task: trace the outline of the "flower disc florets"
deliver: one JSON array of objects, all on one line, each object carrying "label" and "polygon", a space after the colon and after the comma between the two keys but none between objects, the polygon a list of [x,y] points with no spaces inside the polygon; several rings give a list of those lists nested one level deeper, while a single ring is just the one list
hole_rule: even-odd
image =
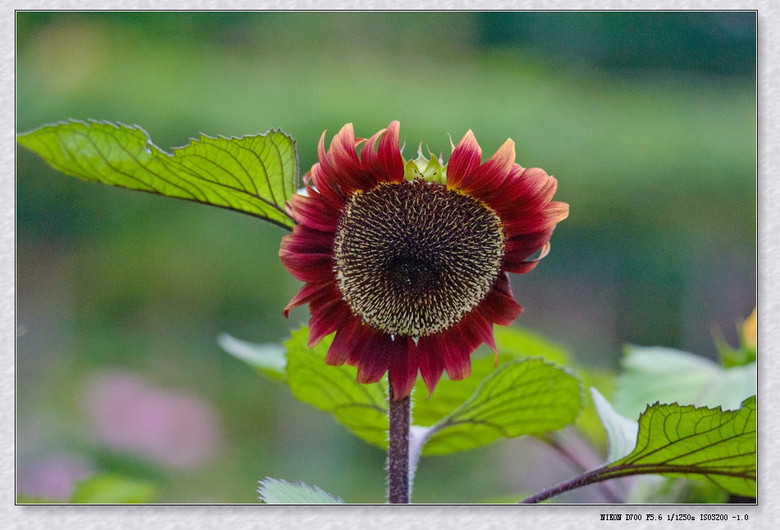
[{"label": "flower disc florets", "polygon": [[346,303],[363,322],[392,336],[423,337],[448,329],[479,304],[492,287],[500,272],[504,249],[504,237],[501,221],[497,214],[478,200],[441,185],[420,179],[390,184],[381,184],[369,191],[353,194],[347,203],[336,231],[334,250],[336,281]]},{"label": "flower disc florets", "polygon": [[399,125],[396,121],[367,140],[355,138],[349,123],[336,136],[326,152],[322,136],[318,150],[319,160],[305,176],[306,194],[294,195],[287,208],[298,224],[283,240],[279,255],[287,268],[305,284],[284,310],[286,314],[294,307],[307,303],[311,311],[309,345],[335,332],[325,360],[330,364],[349,363],[358,367],[358,382],[376,382],[387,372],[396,400],[409,394],[419,372],[431,392],[445,369],[452,380],[469,376],[471,353],[483,342],[495,350],[492,324],[508,325],[523,311],[513,297],[506,272],[524,273],[532,269],[549,250],[549,239],[556,224],[568,215],[568,204],[552,201],[558,182],[539,168],[526,169],[515,163],[514,144],[509,139],[483,164],[479,146],[470,130],[459,142],[445,166],[435,157],[403,160],[399,146]]}]

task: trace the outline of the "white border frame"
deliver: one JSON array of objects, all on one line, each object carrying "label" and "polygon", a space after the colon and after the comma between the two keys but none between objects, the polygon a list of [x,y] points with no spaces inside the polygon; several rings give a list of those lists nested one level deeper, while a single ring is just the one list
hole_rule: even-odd
[{"label": "white border frame", "polygon": [[[244,527],[341,529],[356,527],[410,529],[461,527],[480,529],[514,529],[532,525],[559,529],[612,527],[653,528],[705,526],[706,528],[770,528],[778,512],[776,501],[778,490],[776,441],[780,435],[780,424],[769,389],[780,362],[774,330],[762,324],[778,321],[778,283],[780,263],[778,215],[774,206],[780,199],[780,180],[775,177],[780,157],[778,126],[780,73],[778,29],[780,4],[769,0],[750,2],[718,1],[537,1],[419,0],[255,1],[235,0],[167,1],[79,0],[9,2],[0,0],[0,37],[4,54],[0,60],[0,115],[5,125],[0,146],[0,163],[3,170],[0,180],[0,289],[0,340],[5,368],[0,371],[0,426],[0,472],[3,503],[0,518],[6,528],[77,528],[85,530],[109,527],[149,529]],[[664,506],[601,505],[579,506],[341,506],[125,506],[97,507],[15,506],[15,452],[14,365],[15,343],[15,127],[15,14],[15,10],[164,10],[289,10],[295,9],[398,10],[486,9],[509,10],[534,9],[565,10],[758,10],[758,219],[758,240],[759,330],[761,374],[759,381],[759,504],[709,507],[672,505]],[[708,523],[600,522],[600,513],[691,513],[695,515],[704,512],[749,513],[749,522]]]}]

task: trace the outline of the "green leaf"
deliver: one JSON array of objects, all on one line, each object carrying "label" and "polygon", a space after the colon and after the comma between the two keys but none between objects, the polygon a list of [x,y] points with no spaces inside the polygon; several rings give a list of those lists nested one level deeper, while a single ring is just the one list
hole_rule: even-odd
[{"label": "green leaf", "polygon": [[[572,360],[566,349],[546,338],[516,326],[502,327],[496,326],[494,330],[496,341],[500,354],[500,362],[514,358],[522,358],[528,356],[540,356],[554,363],[573,369],[581,380],[585,388],[596,387],[605,397],[611,397],[614,387],[615,374],[610,371],[581,365]],[[600,447],[606,444],[605,432],[589,393],[584,393],[584,402],[583,407],[576,421],[577,428],[590,439],[595,446]]]},{"label": "green leaf", "polygon": [[367,442],[382,448],[387,448],[387,432],[389,427],[387,405],[386,382],[363,384],[356,382],[356,368],[347,365],[333,366],[325,364],[325,354],[332,340],[332,335],[322,340],[313,348],[309,349],[307,345],[308,328],[304,327],[292,333],[291,337],[285,344],[287,351],[287,382],[294,396],[298,399],[330,413],[350,431]]},{"label": "green leaf", "polygon": [[224,333],[218,337],[218,344],[224,351],[245,362],[255,369],[259,373],[266,375],[273,379],[282,380],[285,376],[285,371],[286,363],[285,350],[283,346],[275,343],[257,344],[238,339],[228,334]]},{"label": "green leaf", "polygon": [[173,149],[173,154],[166,153],[152,143],[147,133],[140,127],[93,121],[83,122],[76,120],[44,127],[17,137],[19,143],[42,157],[54,168],[64,173],[81,179],[203,203],[249,214],[287,228],[293,228],[294,222],[285,211],[285,203],[298,188],[298,163],[294,140],[281,131],[272,130],[264,134],[234,138],[201,136],[184,147]]},{"label": "green leaf", "polygon": [[543,338],[519,327],[505,327],[495,326],[494,331],[498,352],[497,363],[493,353],[488,351],[486,347],[479,348],[471,357],[471,375],[467,379],[456,381],[449,380],[445,374],[437,385],[431,397],[426,400],[427,390],[421,378],[415,385],[415,399],[413,405],[413,418],[416,424],[424,426],[433,425],[449,414],[472,396],[482,381],[501,365],[520,359],[531,357],[542,357],[557,364],[565,364],[569,361],[565,350]]},{"label": "green leaf", "polygon": [[[564,369],[540,359],[511,360],[497,369],[491,356],[474,359],[471,378],[461,381],[451,381],[444,377],[431,398],[413,398],[413,418],[415,431],[425,435],[425,454],[443,454],[465,450],[487,444],[499,438],[541,433],[558,429],[573,421],[579,409],[581,393],[578,379]],[[386,380],[371,384],[356,383],[356,368],[349,366],[329,366],[324,360],[333,336],[326,337],[312,349],[307,347],[308,328],[304,326],[293,332],[285,345],[287,351],[286,380],[295,398],[330,413],[351,432],[371,444],[386,450],[388,426]],[[241,342],[254,356],[261,346]],[[227,349],[234,355],[239,348],[231,344]],[[481,413],[490,414],[489,421],[482,422]],[[416,397],[427,390],[416,388]]]},{"label": "green leaf", "polygon": [[261,482],[258,491],[260,499],[265,503],[270,504],[326,504],[343,503],[343,500],[327,493],[317,486],[311,486],[301,482],[293,483],[277,479],[267,478]]},{"label": "green leaf", "polygon": [[77,483],[71,498],[71,503],[108,504],[131,503],[147,503],[152,501],[156,495],[156,487],[150,482],[133,479],[123,476],[105,473],[96,475],[88,479]]},{"label": "green leaf", "polygon": [[412,403],[412,417],[415,424],[422,426],[431,426],[440,421],[472,396],[483,379],[487,377],[497,368],[492,352],[488,355],[483,355],[476,353],[472,355],[471,368],[471,375],[466,379],[455,381],[449,379],[445,372],[430,397],[424,383],[420,377],[415,385]]},{"label": "green leaf", "polygon": [[609,465],[598,474],[603,478],[617,478],[634,474],[657,474],[707,480],[736,495],[756,497],[756,398],[752,396],[744,401],[740,410],[730,411],[702,407],[656,404],[648,408],[639,418],[639,429],[636,446],[629,455]]},{"label": "green leaf", "polygon": [[502,437],[510,438],[523,435],[540,434],[562,428],[575,420],[581,406],[581,390],[579,380],[565,369],[538,358],[529,358],[509,362],[495,369],[479,386],[475,394],[466,402],[431,428],[428,434],[429,438],[423,449],[423,454],[446,454],[470,449],[488,444]]},{"label": "green leaf", "polygon": [[745,398],[756,393],[756,364],[724,368],[706,358],[670,348],[654,347],[628,349],[622,363],[624,371],[617,379],[617,388],[612,400],[617,411],[626,417],[636,417],[650,404],[657,402],[712,407],[721,406],[725,409],[737,409]]}]

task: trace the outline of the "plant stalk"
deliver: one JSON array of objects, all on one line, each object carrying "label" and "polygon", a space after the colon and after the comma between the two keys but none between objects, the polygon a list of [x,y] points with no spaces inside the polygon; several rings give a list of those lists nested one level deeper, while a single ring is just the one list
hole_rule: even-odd
[{"label": "plant stalk", "polygon": [[410,439],[411,401],[409,395],[399,400],[394,400],[392,385],[389,385],[389,435],[388,458],[388,490],[389,504],[405,504],[410,502],[410,454],[409,449]]}]

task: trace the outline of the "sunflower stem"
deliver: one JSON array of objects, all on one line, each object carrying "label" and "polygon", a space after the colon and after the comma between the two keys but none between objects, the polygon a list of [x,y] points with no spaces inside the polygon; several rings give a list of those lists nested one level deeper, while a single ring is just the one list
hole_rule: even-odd
[{"label": "sunflower stem", "polygon": [[398,400],[394,400],[392,385],[389,385],[389,435],[388,458],[388,484],[389,504],[404,504],[410,502],[410,454],[409,449],[410,439],[411,401],[409,395]]}]

